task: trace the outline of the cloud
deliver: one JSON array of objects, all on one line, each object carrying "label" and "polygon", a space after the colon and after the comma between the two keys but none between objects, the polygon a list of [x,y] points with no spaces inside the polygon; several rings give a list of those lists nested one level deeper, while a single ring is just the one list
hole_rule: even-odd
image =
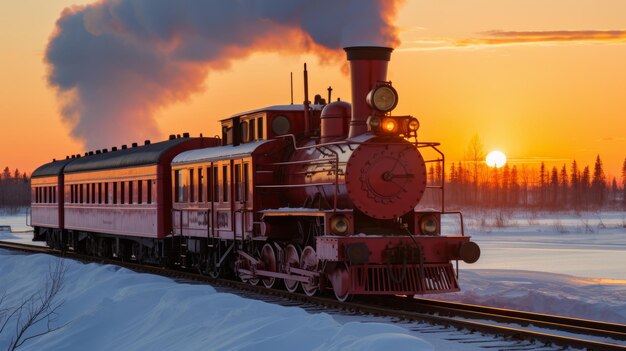
[{"label": "cloud", "polygon": [[428,38],[420,39],[410,42],[416,46],[402,48],[401,51],[424,51],[483,48],[493,46],[516,45],[559,44],[567,43],[572,44],[595,43],[603,44],[620,43],[626,43],[626,30],[593,30],[571,31],[566,30],[556,31],[509,31],[494,30],[480,33],[480,36],[473,38]]},{"label": "cloud", "polygon": [[576,42],[581,43],[585,42],[600,43],[626,42],[626,30],[609,30],[605,31],[595,30],[590,30],[586,31],[491,31],[480,33],[487,37],[459,39],[453,41],[456,46],[481,45],[495,45],[518,44],[556,42]]},{"label": "cloud", "polygon": [[338,3],[333,0],[243,0],[235,1],[213,0],[102,0],[92,4],[65,9],[56,23],[56,28],[47,45],[45,60],[48,65],[48,83],[57,90],[63,119],[72,127],[72,135],[91,148],[107,147],[113,144],[158,137],[160,133],[153,116],[158,109],[186,99],[203,89],[206,77],[212,71],[228,68],[235,61],[258,51],[292,53],[314,53],[323,60],[331,62],[343,59],[342,47],[356,45],[373,45],[396,46],[399,42],[397,30],[393,24],[398,1],[372,0],[346,0]]}]

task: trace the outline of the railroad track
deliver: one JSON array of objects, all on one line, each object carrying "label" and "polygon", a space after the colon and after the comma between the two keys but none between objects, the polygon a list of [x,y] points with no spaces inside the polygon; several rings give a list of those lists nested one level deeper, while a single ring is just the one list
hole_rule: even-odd
[{"label": "railroad track", "polygon": [[350,302],[339,302],[332,297],[320,296],[309,297],[303,294],[292,294],[284,290],[265,288],[227,279],[214,279],[194,272],[141,265],[136,263],[82,255],[71,252],[63,252],[39,246],[4,242],[0,242],[0,248],[35,253],[46,253],[87,262],[96,262],[121,266],[139,272],[156,274],[180,280],[203,282],[244,292],[249,292],[265,296],[343,311],[395,318],[404,321],[420,322],[503,337],[508,340],[529,340],[545,345],[552,345],[587,350],[601,351],[626,350],[626,325],[527,312],[483,306],[456,303],[437,300],[397,296],[389,297],[363,297]]}]

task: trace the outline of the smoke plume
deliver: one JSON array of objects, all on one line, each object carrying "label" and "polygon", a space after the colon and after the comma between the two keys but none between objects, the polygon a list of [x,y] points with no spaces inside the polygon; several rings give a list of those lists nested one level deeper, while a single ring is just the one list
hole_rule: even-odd
[{"label": "smoke plume", "polygon": [[72,135],[85,143],[88,148],[100,148],[118,143],[160,136],[157,126],[152,116],[157,109],[187,98],[201,89],[209,71],[227,68],[234,61],[257,51],[297,53],[311,52],[326,60],[343,59],[342,47],[354,45],[373,45],[396,46],[399,40],[392,22],[398,1],[372,0],[227,0],[104,0],[90,5],[65,9],[56,23],[56,29],[48,43],[45,59],[49,67],[48,81],[58,91],[63,119],[72,126]]}]

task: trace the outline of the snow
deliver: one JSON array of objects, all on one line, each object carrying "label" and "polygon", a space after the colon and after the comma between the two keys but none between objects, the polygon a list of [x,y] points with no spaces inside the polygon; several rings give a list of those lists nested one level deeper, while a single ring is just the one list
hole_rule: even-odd
[{"label": "snow", "polygon": [[[66,260],[65,286],[58,297],[64,302],[53,325],[60,329],[27,342],[20,350],[182,350],[197,349],[226,350],[408,350],[435,350],[431,344],[413,335],[406,329],[391,324],[352,322],[342,324],[326,313],[309,313],[300,308],[281,306],[244,298],[228,293],[221,293],[209,286],[177,283],[167,278],[152,275],[136,273],[110,265],[84,264]],[[5,306],[13,306],[43,287],[42,277],[46,277],[58,259],[47,255],[19,255],[0,249],[0,290],[6,290]],[[9,333],[0,334],[0,348],[9,343]],[[40,331],[41,326],[32,333]]]},{"label": "snow", "polygon": [[[61,297],[65,302],[60,311],[58,325],[68,324],[58,331],[27,343],[23,350],[66,349],[72,350],[205,349],[266,350],[285,349],[314,350],[364,349],[377,350],[386,348],[423,350],[440,349],[466,350],[469,345],[453,346],[445,338],[446,333],[419,333],[425,327],[396,324],[371,317],[367,323],[357,322],[346,316],[310,312],[297,307],[279,306],[220,292],[209,286],[182,284],[165,278],[135,273],[115,267],[68,262],[67,283]],[[460,264],[461,292],[428,297],[626,324],[626,271],[624,265],[626,254],[626,212],[506,213],[496,211],[465,213],[466,232],[481,246],[482,257],[476,264]],[[0,295],[6,290],[9,302],[14,303],[38,289],[54,258],[43,255],[26,256],[0,251]],[[14,233],[0,232],[0,240],[27,242],[32,235],[27,230],[23,214],[15,215],[0,215],[0,225],[10,224]],[[459,232],[458,222],[453,219],[444,219],[444,231]],[[0,350],[7,339],[3,334],[0,338]]]},{"label": "snow", "polygon": [[26,209],[21,209],[16,212],[8,212],[0,209],[0,226],[9,226],[11,230],[7,231],[0,230],[0,241],[15,242],[38,245],[45,245],[45,243],[37,242],[32,242],[33,233],[32,232],[32,228],[27,223],[28,213]]},{"label": "snow", "polygon": [[442,295],[430,295],[425,297],[475,304],[529,311],[533,312],[558,315],[626,324],[626,280],[618,280],[595,278],[583,278],[569,275],[531,271],[492,269],[483,270],[463,270],[460,274],[460,283],[462,292]]},{"label": "snow", "polygon": [[[626,211],[577,213],[573,212],[555,213],[532,213],[511,214],[495,211],[493,212],[479,212],[466,214],[466,230],[481,247],[481,257],[479,261],[470,265],[461,264],[461,269],[508,269],[549,272],[587,277],[626,280],[626,272],[624,268],[626,253]],[[454,227],[453,221],[447,225]]]}]

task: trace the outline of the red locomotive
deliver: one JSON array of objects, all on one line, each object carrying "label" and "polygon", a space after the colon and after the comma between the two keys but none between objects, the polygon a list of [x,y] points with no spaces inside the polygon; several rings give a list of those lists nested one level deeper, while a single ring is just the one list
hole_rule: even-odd
[{"label": "red locomotive", "polygon": [[[345,49],[350,62],[353,105],[340,101],[327,104],[318,97],[313,104],[274,106],[237,114],[221,121],[222,138],[195,138],[171,136],[169,141],[117,150],[104,150],[43,165],[33,173],[32,221],[36,240],[47,240],[49,245],[81,251],[96,255],[196,268],[213,276],[232,274],[247,282],[273,287],[282,282],[292,293],[300,287],[309,296],[322,289],[332,289],[339,300],[361,294],[419,294],[459,291],[452,261],[461,259],[470,264],[478,259],[481,250],[462,231],[456,236],[441,236],[441,217],[445,210],[415,211],[427,187],[426,162],[444,162],[436,144],[417,141],[418,119],[390,114],[398,102],[397,92],[385,78],[392,49],[379,47],[351,47]],[[440,155],[436,160],[425,161],[420,150],[430,148]]]}]

